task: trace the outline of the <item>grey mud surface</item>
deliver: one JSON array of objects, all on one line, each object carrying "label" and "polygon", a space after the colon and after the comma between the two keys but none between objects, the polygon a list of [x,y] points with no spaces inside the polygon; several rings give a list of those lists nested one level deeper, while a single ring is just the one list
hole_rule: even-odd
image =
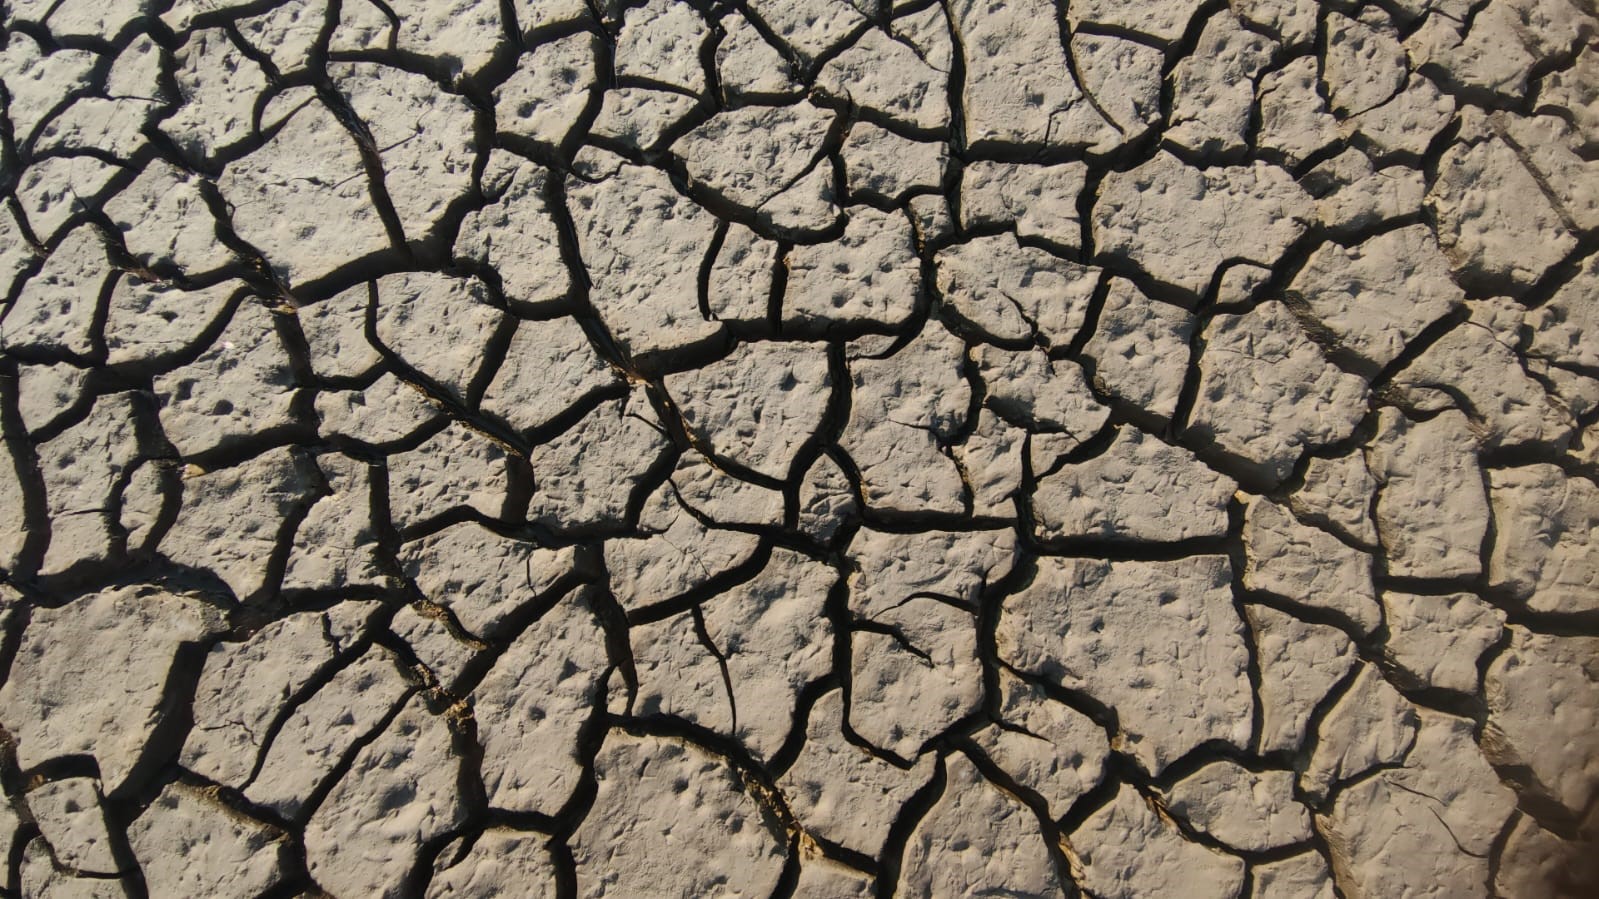
[{"label": "grey mud surface", "polygon": [[6,0],[0,46],[0,893],[27,897],[1121,897],[1365,899],[1594,896],[1599,769],[1599,25],[1593,0],[628,0]]}]

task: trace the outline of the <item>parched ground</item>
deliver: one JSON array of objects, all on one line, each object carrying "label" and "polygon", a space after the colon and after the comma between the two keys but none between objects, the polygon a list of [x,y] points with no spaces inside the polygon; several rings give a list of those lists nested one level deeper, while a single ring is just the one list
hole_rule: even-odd
[{"label": "parched ground", "polygon": [[0,44],[0,894],[33,897],[1149,897],[1153,899],[1544,899],[1599,895],[1599,13],[1591,0],[406,0],[9,0]]}]

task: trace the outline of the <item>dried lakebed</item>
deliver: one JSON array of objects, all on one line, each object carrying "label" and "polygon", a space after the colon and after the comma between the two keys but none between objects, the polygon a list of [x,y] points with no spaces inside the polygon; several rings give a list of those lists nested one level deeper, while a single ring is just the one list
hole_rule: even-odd
[{"label": "dried lakebed", "polygon": [[879,897],[1042,896],[1300,899],[1594,896],[1599,763],[1599,28],[1592,0],[1069,0],[440,0],[15,0],[0,33],[0,894],[33,897]]}]

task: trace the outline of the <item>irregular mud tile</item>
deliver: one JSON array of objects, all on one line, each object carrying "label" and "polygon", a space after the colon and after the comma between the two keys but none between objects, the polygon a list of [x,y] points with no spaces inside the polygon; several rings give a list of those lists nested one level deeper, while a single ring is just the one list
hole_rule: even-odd
[{"label": "irregular mud tile", "polygon": [[383,184],[407,239],[414,242],[431,236],[452,202],[464,196],[472,186],[472,168],[477,151],[474,112],[466,98],[447,93],[427,77],[374,63],[330,64],[327,73],[362,122],[381,161]]},{"label": "irregular mud tile", "polygon": [[429,684],[436,683],[438,688],[456,696],[461,692],[466,671],[481,655],[482,645],[454,633],[442,617],[426,606],[411,604],[397,611],[388,629],[409,647],[430,676]]},{"label": "irregular mud tile", "polygon": [[716,48],[715,63],[725,100],[739,102],[770,98],[776,95],[797,95],[805,89],[794,78],[790,65],[781,51],[765,41],[761,33],[746,15],[736,9],[729,8],[718,21],[725,33]]},{"label": "irregular mud tile", "polygon": [[61,229],[73,221],[75,216],[98,207],[112,183],[124,170],[121,165],[85,156],[57,156],[36,161],[23,170],[14,190],[21,211],[17,218],[26,223],[40,240],[47,244],[61,236]]},{"label": "irregular mud tile", "polygon": [[684,612],[663,620],[633,626],[628,630],[639,687],[630,710],[612,709],[617,713],[625,711],[642,716],[666,715],[720,734],[731,735],[733,728],[733,701],[722,675],[720,661],[700,637],[693,614]]},{"label": "irregular mud tile", "polygon": [[788,276],[782,310],[784,325],[826,330],[833,325],[900,326],[913,314],[922,286],[913,233],[903,213],[882,212],[866,207],[852,207],[842,235],[835,243],[798,246],[789,251],[785,260]]},{"label": "irregular mud tile", "polygon": [[[70,92],[87,81],[99,58],[90,50],[42,47],[37,38],[24,30],[9,30],[6,46],[0,50],[0,78],[7,86],[8,101],[6,111],[15,140],[26,140]],[[14,5],[7,12],[18,19],[25,20],[33,17]]]},{"label": "irregular mud tile", "polygon": [[429,57],[454,77],[470,76],[478,72],[490,61],[507,37],[508,29],[502,25],[500,4],[494,0],[452,0],[442,3],[401,7],[395,10],[398,28],[384,14],[350,14],[364,7],[375,12],[378,4],[354,0],[342,5],[343,17],[330,37],[330,51],[335,52],[366,49],[390,49],[390,31],[394,32],[392,48],[403,53],[414,53]]},{"label": "irregular mud tile", "polygon": [[637,78],[672,86],[697,95],[705,90],[705,72],[700,63],[699,52],[710,32],[705,22],[692,7],[670,3],[665,0],[651,0],[642,6],[624,12],[615,50],[615,75],[622,80]]},{"label": "irregular mud tile", "polygon": [[796,453],[816,432],[826,412],[833,388],[825,344],[807,342],[743,343],[720,361],[666,377],[665,382],[689,432],[716,453],[774,479],[788,479]]},{"label": "irregular mud tile", "polygon": [[791,106],[752,106],[719,114],[678,140],[672,147],[673,154],[682,161],[692,181],[703,184],[720,199],[745,209],[756,210],[798,181],[813,164],[836,117],[833,112],[807,104]]},{"label": "irregular mud tile", "polygon": [[1164,425],[1176,411],[1186,375],[1190,337],[1197,323],[1192,314],[1176,306],[1150,300],[1127,280],[1112,278],[1092,337],[1084,347],[1083,357],[1093,363],[1093,383],[1103,392],[1127,402]]},{"label": "irregular mud tile", "polygon": [[[590,101],[597,77],[596,49],[597,37],[585,30],[572,35],[540,44],[519,58],[516,68],[493,92],[496,129],[503,134],[512,135],[549,147],[562,147],[570,139]],[[574,3],[580,10],[584,5],[580,0]],[[518,23],[527,28],[530,23],[523,20]]]},{"label": "irregular mud tile", "polygon": [[1351,620],[1363,634],[1372,634],[1384,621],[1372,581],[1370,556],[1347,546],[1332,535],[1311,526],[1300,524],[1281,506],[1262,497],[1253,499],[1247,504],[1242,535],[1247,559],[1242,582],[1247,589],[1269,592],[1310,607],[1327,609]]},{"label": "irregular mud tile", "polygon": [[1516,795],[1501,782],[1473,742],[1471,720],[1424,710],[1413,748],[1403,768],[1385,771],[1342,792],[1327,815],[1318,817],[1318,826],[1326,838],[1341,887],[1354,896],[1444,895],[1467,897],[1488,896],[1492,852],[1498,835],[1516,806]]},{"label": "irregular mud tile", "polygon": [[558,893],[556,869],[546,846],[548,838],[540,834],[490,829],[478,837],[464,856],[454,859],[448,848],[438,859],[424,895],[425,899],[495,899],[500,896],[515,895],[533,899],[555,899]]},{"label": "irregular mud tile", "polygon": [[1174,816],[1234,849],[1249,851],[1264,851],[1311,840],[1311,813],[1294,799],[1294,772],[1283,770],[1253,771],[1232,760],[1222,759],[1208,763],[1173,786],[1166,794],[1166,809]]},{"label": "irregular mud tile", "polygon": [[[1576,239],[1566,229],[1559,210],[1550,203],[1533,174],[1522,163],[1512,147],[1498,137],[1476,142],[1457,142],[1443,153],[1436,178],[1426,197],[1426,206],[1435,218],[1439,242],[1450,259],[1457,277],[1467,286],[1498,291],[1523,291],[1539,280],[1548,269],[1566,257],[1576,245]],[[1517,203],[1493,203],[1486,197],[1517,196]]]},{"label": "irregular mud tile", "polygon": [[413,450],[390,455],[387,460],[390,512],[394,525],[402,530],[458,509],[467,509],[489,518],[502,517],[508,500],[508,479],[515,462],[501,445],[458,421],[453,423]]},{"label": "irregular mud tile", "polygon": [[146,266],[176,268],[187,276],[216,270],[234,261],[234,255],[216,236],[217,223],[197,186],[200,179],[158,159],[152,159],[132,183],[106,202],[103,210],[119,230],[128,252]]},{"label": "irregular mud tile", "polygon": [[119,160],[137,157],[148,141],[142,129],[159,109],[156,103],[148,99],[127,97],[110,98],[80,97],[50,119],[35,136],[34,148],[40,153],[85,153],[102,154]]},{"label": "irregular mud tile", "polygon": [[874,857],[880,855],[891,828],[907,802],[929,782],[935,767],[934,755],[922,755],[909,769],[899,768],[847,740],[842,729],[845,713],[843,694],[834,690],[820,697],[810,711],[803,750],[777,783],[798,823],[809,833],[859,853]]},{"label": "irregular mud tile", "polygon": [[1424,172],[1402,166],[1391,166],[1375,171],[1370,159],[1358,150],[1350,149],[1320,164],[1304,175],[1302,183],[1316,198],[1317,217],[1329,231],[1340,236],[1353,236],[1380,223],[1402,217],[1420,216],[1427,187]]},{"label": "irregular mud tile", "polygon": [[555,27],[563,23],[572,24],[593,17],[613,32],[619,21],[619,3],[614,0],[597,0],[591,3],[586,0],[512,0],[511,8],[515,11],[516,23],[526,37],[546,29],[560,30]]},{"label": "irregular mud tile", "polygon": [[1590,12],[1574,4],[1501,0],[1484,4],[1472,14],[1430,15],[1404,42],[1412,66],[1437,73],[1451,83],[1461,85],[1469,91],[1488,91],[1513,104],[1527,96],[1528,80],[1541,59],[1566,52],[1573,35],[1594,33]]},{"label": "irregular mud tile", "polygon": [[[329,777],[338,776],[342,758],[375,732],[416,690],[400,676],[401,660],[390,651],[375,645],[316,689],[315,693],[297,706],[273,716],[282,715],[280,728],[263,750],[241,790],[248,799],[294,821],[313,811],[305,805],[325,785]],[[430,814],[425,802],[414,811],[419,818]]]},{"label": "irregular mud tile", "polygon": [[255,896],[275,886],[283,879],[284,834],[229,808],[203,790],[180,783],[170,783],[128,827],[127,838],[152,896]]},{"label": "irregular mud tile", "polygon": [[125,899],[129,894],[130,887],[122,880],[93,877],[77,877],[56,868],[46,843],[42,838],[35,838],[24,848],[20,867],[21,895],[42,899]]},{"label": "irregular mud tile", "polygon": [[827,62],[817,75],[815,87],[823,96],[841,99],[900,126],[925,132],[938,132],[946,129],[950,119],[948,62],[939,68],[906,42],[900,42],[877,28],[865,32],[851,47]]},{"label": "irregular mud tile", "polygon": [[1264,163],[1203,169],[1189,167],[1168,152],[1161,152],[1148,162],[1127,172],[1114,171],[1104,179],[1093,215],[1094,240],[1101,254],[1135,264],[1158,280],[1197,296],[1204,292],[1213,272],[1228,261],[1248,261],[1271,267],[1304,233],[1314,212],[1311,199],[1284,170]]},{"label": "irregular mud tile", "polygon": [[1174,541],[1223,535],[1227,529],[1227,506],[1236,489],[1232,480],[1212,471],[1185,450],[1165,443],[1131,426],[1123,426],[1110,446],[1100,455],[1065,467],[1038,482],[1033,497],[1033,530],[1042,539],[1092,538],[1116,541]]},{"label": "irregular mud tile", "polygon": [[1511,831],[1499,855],[1492,886],[1496,895],[1511,897],[1574,896],[1588,895],[1599,888],[1599,873],[1590,862],[1584,863],[1571,843],[1542,828],[1530,816],[1522,816]]},{"label": "irregular mud tile", "polygon": [[1318,69],[1316,56],[1305,56],[1293,60],[1277,69],[1265,72],[1260,78],[1256,90],[1256,102],[1259,108],[1259,129],[1255,143],[1259,148],[1282,154],[1290,166],[1296,166],[1313,156],[1321,153],[1340,138],[1337,119],[1328,111],[1326,102],[1318,91]]},{"label": "irregular mud tile", "polygon": [[654,152],[660,142],[670,133],[676,130],[701,108],[701,100],[670,91],[623,87],[609,90],[604,94],[600,113],[589,130],[589,136],[621,144],[635,152]]},{"label": "irregular mud tile", "polygon": [[843,177],[833,157],[822,159],[791,186],[766,202],[757,212],[757,219],[766,229],[778,235],[797,240],[809,239],[845,224],[842,211],[838,206],[835,186],[841,184]]},{"label": "irregular mud tile", "polygon": [[1574,148],[1590,157],[1594,150],[1599,148],[1599,96],[1595,96],[1591,86],[1599,82],[1599,52],[1590,45],[1578,53],[1572,67],[1553,70],[1544,76],[1538,94],[1540,107],[1560,107],[1569,115],[1575,134]]},{"label": "irregular mud tile", "polygon": [[288,351],[277,331],[277,314],[259,301],[249,297],[239,305],[226,327],[197,359],[154,378],[153,385],[163,431],[182,456],[191,457],[228,444],[234,444],[260,432],[292,426],[297,421],[292,405],[296,392],[296,378]]},{"label": "irregular mud tile", "polygon": [[315,409],[319,424],[319,433],[326,437],[336,437],[379,446],[405,440],[439,417],[440,413],[421,388],[388,371],[365,389],[346,391],[319,391],[315,398]]},{"label": "irregular mud tile", "polygon": [[1424,686],[1476,694],[1479,682],[1479,660],[1483,653],[1500,640],[1506,616],[1471,593],[1459,593],[1442,596],[1427,596],[1391,591],[1383,593],[1383,603],[1387,611],[1386,620],[1390,635],[1385,645],[1387,652],[1397,665],[1413,676]]},{"label": "irregular mud tile", "polygon": [[727,226],[724,238],[707,275],[706,306],[712,319],[737,324],[761,324],[767,322],[773,286],[774,263],[777,259],[778,245],[761,237],[742,225],[732,223]]},{"label": "irregular mud tile", "polygon": [[1166,140],[1191,152],[1209,157],[1232,155],[1246,150],[1255,83],[1277,49],[1269,39],[1246,29],[1235,15],[1223,9],[1208,20],[1191,55],[1178,62],[1174,71],[1174,97]]},{"label": "irregular mud tile", "polygon": [[413,366],[452,399],[464,405],[471,401],[468,391],[484,362],[487,346],[505,316],[491,304],[488,288],[476,278],[461,278],[428,272],[413,272],[387,276],[376,281],[375,334],[381,346]]},{"label": "irregular mud tile", "polygon": [[[383,362],[383,357],[375,345],[366,338],[366,326],[372,291],[370,283],[362,283],[314,304],[299,307],[296,311],[297,320],[308,344],[311,366],[316,373],[325,378],[358,378],[372,371]],[[436,347],[429,346],[417,361],[425,362]]]},{"label": "irregular mud tile", "polygon": [[535,448],[529,456],[537,484],[529,515],[531,521],[542,525],[561,528],[622,523],[632,495],[670,445],[641,390],[635,389],[630,397],[603,403],[565,433]]},{"label": "irregular mud tile", "polygon": [[831,542],[841,526],[858,514],[856,498],[848,477],[833,459],[826,455],[820,455],[805,474],[800,486],[798,527],[801,532],[823,542]]},{"label": "irregular mud tile", "polygon": [[[19,460],[12,446],[12,437],[6,434],[5,425],[0,421],[0,508],[13,510],[12,514],[0,517],[0,567],[10,572],[18,566],[32,530],[26,519],[26,497],[22,471],[19,465],[28,464],[29,470],[25,476],[31,481],[34,476],[31,461]],[[825,495],[809,504],[817,506],[814,516],[825,515],[835,504],[842,505],[842,498],[833,499]],[[829,530],[836,529],[837,524],[828,517]],[[848,485],[840,485],[846,490]]]},{"label": "irregular mud tile", "polygon": [[307,823],[304,838],[308,871],[317,883],[338,894],[393,898],[407,893],[406,874],[424,845],[464,823],[467,812],[459,792],[460,758],[453,752],[451,731],[443,717],[429,713],[419,697],[414,697],[376,740],[361,749],[348,770]]},{"label": "irregular mud tile", "polygon": [[1120,787],[1113,801],[1095,812],[1066,839],[1073,854],[1077,882],[1093,895],[1107,899],[1132,899],[1143,896],[1174,895],[1223,899],[1240,895],[1245,879],[1244,861],[1185,840],[1172,824],[1162,818],[1136,789],[1125,784]]},{"label": "irregular mud tile", "polygon": [[317,457],[316,463],[327,483],[329,492],[317,500],[295,532],[283,580],[283,589],[342,588],[355,585],[380,584],[386,581],[376,527],[372,517],[372,465],[334,452]]},{"label": "irregular mud tile", "polygon": [[1094,399],[1082,366],[1069,362],[1055,362],[1040,350],[1013,352],[985,346],[974,351],[974,361],[988,391],[986,405],[1009,421],[1022,422],[1030,431],[1063,433],[1079,444],[1106,424],[1110,411]]},{"label": "irregular mud tile", "polygon": [[1327,17],[1323,73],[1333,111],[1342,118],[1355,116],[1385,104],[1403,89],[1407,76],[1405,51],[1391,21],[1379,9],[1372,9],[1355,18],[1335,13]]},{"label": "irregular mud tile", "polygon": [[74,406],[82,397],[91,369],[68,363],[21,365],[16,368],[17,410],[24,428],[32,434],[68,421],[76,416]]},{"label": "irregular mud tile", "polygon": [[765,896],[777,885],[785,864],[785,836],[767,809],[746,791],[744,777],[724,760],[692,745],[656,737],[634,737],[612,730],[593,763],[599,787],[593,805],[571,840],[579,895],[585,899],[620,895]]},{"label": "irregular mud tile", "polygon": [[1004,518],[1015,514],[1014,499],[1024,488],[1023,459],[1029,436],[1026,431],[1011,425],[985,407],[979,412],[976,426],[961,445],[952,448],[951,452],[972,494],[972,515],[980,517]]},{"label": "irregular mud tile", "polygon": [[30,350],[88,355],[94,352],[95,319],[99,298],[108,279],[116,276],[107,257],[105,237],[94,225],[84,224],[75,228],[65,236],[45,260],[41,268],[28,279],[17,296],[3,311],[0,345],[7,351]]},{"label": "irregular mud tile", "polygon": [[161,550],[172,562],[209,571],[227,585],[238,602],[249,604],[262,599],[278,586],[272,580],[271,561],[277,554],[285,522],[299,518],[315,501],[320,492],[308,463],[290,450],[281,447],[234,466],[209,472],[186,471],[183,480],[183,503],[175,522],[161,543]]},{"label": "irregular mud tile", "polygon": [[144,765],[160,762],[166,748],[150,739],[175,713],[164,692],[179,652],[220,629],[220,614],[197,599],[175,595],[145,584],[88,594],[56,609],[36,609],[23,635],[7,681],[0,689],[0,719],[15,742],[16,762],[25,771],[59,756],[94,755],[106,791],[116,793]]},{"label": "irregular mud tile", "polygon": [[39,470],[43,479],[51,523],[50,545],[40,568],[45,576],[109,562],[119,551],[112,518],[119,482],[144,454],[135,424],[141,410],[133,393],[119,393],[99,397],[87,418],[37,448]]},{"label": "irregular mud tile", "polygon": [[604,548],[605,563],[611,578],[611,588],[624,608],[635,610],[678,597],[749,561],[759,549],[761,539],[752,534],[707,527],[682,505],[669,483],[664,485],[645,501],[638,524],[639,537],[609,539]]},{"label": "irregular mud tile", "polygon": [[1250,742],[1250,689],[1243,623],[1233,609],[1228,561],[1223,556],[1197,556],[1171,562],[1108,562],[1095,560],[1042,558],[1032,581],[1006,599],[996,636],[1000,657],[1020,670],[1041,676],[1070,689],[1083,691],[1117,710],[1126,750],[1153,773],[1203,743],[1214,739],[1243,749]]},{"label": "irregular mud tile", "polygon": [[972,737],[983,753],[1019,784],[1038,793],[1047,803],[1051,816],[1063,816],[1077,799],[1094,789],[1104,779],[1109,746],[1106,733],[1088,717],[1048,697],[1044,690],[1001,669],[999,673],[1001,723],[978,730]]},{"label": "irregular mud tile", "polygon": [[1386,556],[1386,570],[1393,575],[1432,578],[1470,578],[1482,571],[1479,552],[1489,521],[1489,507],[1476,457],[1474,433],[1465,415],[1451,409],[1424,421],[1413,421],[1391,407],[1379,412],[1377,435],[1366,451],[1368,467],[1380,486],[1374,508],[1377,527]]},{"label": "irregular mud tile", "polygon": [[1536,612],[1575,613],[1599,609],[1599,557],[1592,544],[1599,540],[1599,488],[1583,477],[1568,477],[1562,469],[1546,463],[1517,468],[1493,470],[1487,473],[1493,510],[1494,546],[1488,560],[1489,583],[1527,602],[1528,607]]},{"label": "irregular mud tile", "polygon": [[1266,302],[1248,313],[1215,315],[1205,327],[1196,401],[1184,436],[1198,443],[1212,443],[1226,454],[1239,458],[1252,475],[1274,486],[1289,476],[1301,454],[1349,438],[1364,415],[1368,391],[1364,381],[1333,366],[1281,302]]},{"label": "irregular mud tile", "polygon": [[1139,41],[1111,35],[1074,31],[1068,45],[1082,89],[1092,97],[1099,110],[1127,143],[1142,140],[1161,119],[1161,87],[1163,79],[1164,55],[1160,50]]},{"label": "irregular mud tile", "polygon": [[776,550],[764,570],[755,578],[703,604],[704,631],[724,656],[738,721],[735,735],[757,759],[769,759],[783,746],[795,724],[795,709],[800,691],[832,670],[835,636],[824,606],[838,575],[832,567],[787,550]]},{"label": "irregular mud tile", "polygon": [[1318,247],[1291,285],[1316,320],[1330,330],[1341,346],[1359,355],[1368,364],[1370,377],[1394,361],[1425,328],[1458,307],[1466,297],[1450,276],[1449,266],[1429,227],[1418,225],[1384,233],[1347,248],[1331,242]]},{"label": "irregular mud tile", "polygon": [[466,215],[461,224],[453,252],[492,268],[499,274],[501,290],[513,312],[541,316],[566,309],[572,289],[572,275],[561,255],[558,229],[547,200],[551,175],[545,169],[500,150],[492,151],[482,177],[482,188],[494,201]]},{"label": "irregular mud tile", "polygon": [[50,845],[57,862],[69,869],[84,875],[114,875],[121,870],[112,847],[113,838],[108,825],[98,783],[91,777],[71,777],[43,784],[26,794],[25,801],[43,837]]},{"label": "irregular mud tile", "polygon": [[780,527],[784,517],[784,497],[781,491],[742,480],[720,468],[700,453],[690,450],[680,457],[670,479],[670,483],[681,505],[719,524],[761,527]]},{"label": "irregular mud tile", "polygon": [[1526,322],[1529,328],[1525,352],[1529,359],[1545,359],[1552,363],[1559,363],[1599,370],[1599,307],[1591,302],[1593,287],[1599,284],[1599,254],[1586,259],[1572,278],[1555,291],[1545,303],[1527,313]]},{"label": "irregular mud tile", "polygon": [[1262,713],[1260,752],[1298,751],[1303,744],[1309,719],[1331,689],[1342,680],[1357,661],[1352,642],[1344,633],[1332,627],[1303,622],[1285,613],[1261,605],[1245,605],[1245,613],[1251,627],[1260,673],[1258,692]]},{"label": "irregular mud tile", "polygon": [[1040,249],[1019,245],[1011,234],[977,238],[941,251],[935,259],[939,296],[961,319],[972,324],[991,340],[1010,342],[1041,341],[1047,346],[1067,346],[1084,325],[1099,276],[1098,270],[1062,260]]},{"label": "irregular mud tile", "polygon": [[1316,851],[1310,851],[1278,861],[1252,865],[1253,888],[1249,899],[1335,899],[1335,885],[1326,859]]},{"label": "irregular mud tile", "polygon": [[864,528],[855,537],[848,552],[851,611],[863,617],[877,619],[891,612],[915,597],[932,597],[976,611],[984,590],[1007,577],[1017,558],[1017,539],[1013,529],[895,533]]},{"label": "irregular mud tile", "polygon": [[1030,0],[1021,4],[1003,4],[985,0],[960,0],[948,8],[964,64],[965,80],[960,100],[964,115],[964,139],[973,149],[1016,144],[1036,148],[1083,148],[1098,151],[1110,150],[1124,142],[1122,133],[1101,115],[1075,81],[1061,40],[1060,11],[1045,0]]},{"label": "irregular mud tile", "polygon": [[239,144],[256,133],[254,116],[257,102],[269,87],[266,74],[255,62],[244,57],[222,28],[210,28],[193,32],[174,54],[174,77],[181,102],[173,115],[160,122],[160,130],[186,153],[200,161],[220,156],[219,151]]},{"label": "irregular mud tile", "polygon": [[[961,178],[960,199],[961,226],[968,229],[996,225],[1014,225],[1017,238],[1038,238],[1068,249],[1077,249],[1082,239],[1077,202],[1085,186],[1087,169],[1081,162],[1046,166],[974,160],[963,167]],[[1045,259],[1044,254],[1022,248],[1013,249],[997,238],[978,238],[973,244],[988,247],[991,252],[1009,252],[1028,259]],[[1055,264],[1060,270],[1077,272],[1086,270],[1057,260]],[[1035,317],[1039,311],[1036,307],[1028,311]],[[998,270],[1011,267],[995,265]]]},{"label": "irregular mud tile", "polygon": [[376,610],[376,604],[347,604],[330,613],[302,612],[271,622],[244,640],[216,642],[206,656],[191,706],[194,722],[179,759],[182,766],[209,780],[240,788],[249,781],[258,757],[268,744],[272,722],[288,699],[297,695],[323,673],[336,654],[349,649],[366,616]]},{"label": "irregular mud tile", "polygon": [[1514,448],[1534,444],[1552,445],[1556,450],[1565,448],[1576,425],[1569,410],[1552,398],[1539,381],[1528,374],[1520,354],[1513,347],[1522,329],[1523,309],[1509,300],[1492,300],[1472,304],[1471,318],[1444,335],[1394,377],[1393,385],[1419,407],[1427,406],[1435,392],[1447,395],[1436,398],[1439,404],[1464,410],[1477,424],[1484,449]]},{"label": "irregular mud tile", "polygon": [[473,710],[483,751],[482,776],[491,807],[555,815],[565,804],[578,785],[584,768],[577,739],[603,699],[608,664],[606,637],[586,592],[566,597],[519,635],[472,693]]},{"label": "irregular mud tile", "polygon": [[947,761],[948,776],[943,793],[908,838],[897,893],[920,899],[959,895],[1058,895],[1063,891],[1062,877],[1034,811],[984,779],[974,764],[963,755],[951,755]]},{"label": "irregular mud tile", "polygon": [[747,11],[766,25],[767,30],[786,46],[794,56],[808,65],[830,53],[849,39],[852,33],[867,23],[858,5],[832,0],[750,0]]},{"label": "irregular mud tile", "polygon": [[1172,43],[1179,39],[1203,4],[1201,0],[1179,0],[1151,5],[1151,8],[1132,8],[1112,0],[1087,0],[1069,7],[1066,15],[1074,32],[1084,23],[1103,26],[1112,31],[1132,31],[1162,43]]},{"label": "irregular mud tile", "polygon": [[288,74],[305,68],[309,60],[310,53],[327,24],[327,0],[288,0],[254,16],[247,16],[235,20],[234,24],[244,39],[257,51],[271,60],[281,74]]},{"label": "irregular mud tile", "polygon": [[1386,681],[1376,666],[1362,663],[1349,689],[1316,725],[1315,743],[1306,769],[1300,775],[1300,788],[1316,800],[1325,799],[1332,788],[1355,779],[1375,768],[1403,764],[1416,744],[1419,722],[1417,710]]},{"label": "irregular mud tile", "polygon": [[913,758],[922,752],[927,743],[979,710],[982,698],[982,668],[977,640],[977,622],[973,614],[931,598],[914,598],[873,618],[876,623],[895,629],[896,635],[858,628],[851,633],[849,724],[866,742],[904,758]]},{"label": "irregular mud tile", "polygon": [[157,367],[195,351],[205,332],[224,315],[243,283],[236,280],[223,281],[209,287],[187,290],[172,284],[144,281],[130,274],[119,279],[110,296],[104,328],[108,364],[114,367]]},{"label": "irregular mud tile", "polygon": [[1427,78],[1412,73],[1407,87],[1391,99],[1379,106],[1349,118],[1339,124],[1344,135],[1365,148],[1375,160],[1382,162],[1415,160],[1424,156],[1438,134],[1451,124],[1456,110],[1455,99],[1442,92]]},{"label": "irregular mud tile", "polygon": [[557,582],[573,570],[572,549],[548,549],[527,541],[503,537],[473,522],[453,525],[431,535],[402,545],[395,553],[406,577],[432,602],[448,608],[467,631],[480,638],[496,640],[506,638],[505,623],[508,618],[555,586]]},{"label": "irregular mud tile", "polygon": [[716,228],[714,216],[677,193],[665,173],[655,169],[628,165],[607,179],[593,184],[568,178],[567,191],[582,256],[593,283],[591,298],[597,311],[624,350],[637,357],[683,349],[710,339],[720,332],[721,325],[703,320],[696,307],[698,270]]},{"label": "irregular mud tile", "polygon": [[912,141],[868,122],[857,122],[852,125],[841,150],[848,189],[853,198],[864,195],[897,202],[913,191],[924,192],[941,190],[948,153],[945,144]]},{"label": "irregular mud tile", "polygon": [[1542,791],[1574,813],[1589,807],[1599,785],[1599,755],[1593,751],[1592,735],[1599,726],[1599,682],[1592,663],[1599,655],[1599,638],[1545,636],[1512,624],[1510,646],[1487,668],[1484,690],[1490,712],[1481,739],[1484,752],[1496,765],[1527,765]]},{"label": "irregular mud tile", "polygon": [[264,147],[227,165],[216,185],[232,209],[232,228],[265,256],[275,272],[295,285],[317,280],[351,263],[369,258],[391,248],[389,237],[371,196],[369,183],[356,141],[328,109],[308,96]]},{"label": "irregular mud tile", "polygon": [[541,429],[576,406],[609,389],[623,389],[615,370],[596,353],[580,325],[571,318],[553,318],[544,322],[522,322],[518,324],[494,379],[483,393],[483,411],[497,415],[522,432]]},{"label": "irregular mud tile", "polygon": [[868,875],[847,866],[818,855],[806,858],[801,866],[794,895],[814,899],[862,899],[876,894],[875,880]]},{"label": "irregular mud tile", "polygon": [[[4,851],[8,860],[22,856],[23,847],[19,842],[21,820],[8,800],[0,804],[0,851]],[[16,891],[21,889],[16,877],[16,867],[8,863],[6,872],[0,874],[0,885],[9,890]]]},{"label": "irregular mud tile", "polygon": [[955,464],[942,450],[965,426],[971,387],[965,377],[965,346],[936,322],[928,322],[915,340],[886,359],[856,359],[850,364],[853,381],[849,419],[838,442],[860,469],[863,499],[868,507],[908,513],[923,512],[962,513],[968,500],[968,491]]}]

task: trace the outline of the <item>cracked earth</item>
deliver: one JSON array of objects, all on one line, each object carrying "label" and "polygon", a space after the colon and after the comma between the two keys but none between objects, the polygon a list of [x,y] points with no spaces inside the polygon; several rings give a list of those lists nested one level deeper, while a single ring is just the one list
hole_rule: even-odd
[{"label": "cracked earth", "polygon": [[1251,897],[1257,899],[1594,896],[1599,776],[1599,23],[1592,0],[909,0],[286,0],[12,0],[0,31],[0,787],[0,891],[28,897]]}]

